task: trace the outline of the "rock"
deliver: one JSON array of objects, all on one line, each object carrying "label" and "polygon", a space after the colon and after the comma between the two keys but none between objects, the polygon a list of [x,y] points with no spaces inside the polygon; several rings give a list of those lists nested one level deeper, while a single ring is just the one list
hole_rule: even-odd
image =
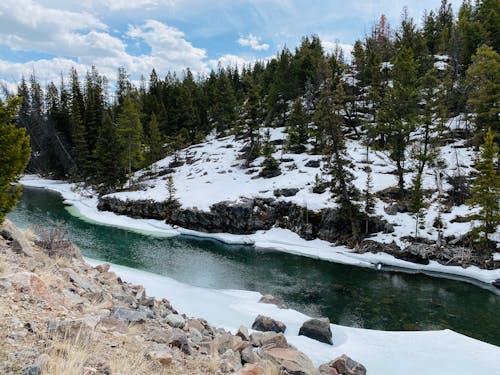
[{"label": "rock", "polygon": [[187,336],[181,329],[177,328],[174,328],[168,332],[167,337],[167,343],[173,347],[176,347],[180,349],[184,353],[189,355],[193,352],[190,346],[188,341]]},{"label": "rock", "polygon": [[72,320],[50,321],[48,323],[47,330],[50,337],[68,338],[77,339],[82,341],[86,341],[91,339],[94,334],[96,327],[100,320],[100,317],[96,316],[88,316],[84,318],[79,320]]},{"label": "rock", "polygon": [[269,304],[273,304],[277,306],[278,308],[282,309],[286,309],[288,308],[284,301],[279,298],[269,294],[266,294],[261,297],[258,302],[261,303]]},{"label": "rock", "polygon": [[268,349],[276,347],[279,348],[288,348],[289,346],[285,337],[282,333],[268,332],[264,332],[260,340],[260,346],[264,349]]},{"label": "rock", "polygon": [[47,301],[49,301],[51,297],[50,292],[47,286],[43,280],[39,278],[36,274],[29,272],[20,272],[1,278],[0,277],[0,281],[4,280],[8,284],[10,283],[13,288],[19,291],[31,293],[33,296],[41,298]]},{"label": "rock", "polygon": [[320,373],[320,375],[340,375],[335,368],[331,367],[327,364],[322,364],[318,369],[318,370]]},{"label": "rock", "polygon": [[317,168],[320,167],[320,161],[318,160],[310,160],[306,162],[305,165],[307,167]]},{"label": "rock", "polygon": [[299,335],[305,336],[327,344],[333,345],[331,328],[330,327],[330,322],[328,318],[322,318],[318,319],[311,319],[304,322],[299,331]]},{"label": "rock", "polygon": [[250,341],[250,338],[248,330],[246,326],[241,325],[239,328],[237,334],[236,332],[236,336],[242,338],[242,340],[246,341]]},{"label": "rock", "polygon": [[258,315],[253,324],[252,325],[252,329],[260,331],[273,331],[277,333],[284,333],[286,329],[286,327],[284,323],[262,315]]},{"label": "rock", "polygon": [[106,263],[95,266],[94,268],[101,273],[103,273],[108,272],[110,268],[110,264],[109,263]]},{"label": "rock", "polygon": [[175,328],[182,328],[184,327],[186,323],[184,318],[180,315],[176,314],[168,314],[165,319],[166,323]]},{"label": "rock", "polygon": [[500,289],[500,279],[496,279],[492,284],[493,286],[499,289]]},{"label": "rock", "polygon": [[276,197],[285,196],[283,197],[288,197],[295,196],[299,191],[299,189],[297,188],[284,188],[280,189],[276,189],[273,191],[273,195]]},{"label": "rock", "polygon": [[88,292],[92,293],[96,293],[96,294],[101,292],[101,289],[96,286],[88,281],[83,277],[77,274],[73,269],[69,268],[65,268],[61,270],[61,273],[67,277],[74,285]]},{"label": "rock", "polygon": [[223,373],[232,373],[238,371],[242,368],[241,359],[240,353],[234,351],[230,349],[229,349],[221,355],[221,364],[220,368]]},{"label": "rock", "polygon": [[265,375],[264,369],[261,365],[256,363],[252,364],[250,363],[246,363],[242,369],[236,374],[239,375]]},{"label": "rock", "polygon": [[386,224],[385,222],[384,229],[385,233],[393,233],[395,230],[393,225],[388,222]]},{"label": "rock", "polygon": [[101,326],[105,328],[105,329],[113,332],[117,332],[123,334],[127,334],[129,328],[127,323],[123,320],[118,319],[115,317],[104,317],[100,319],[99,326]]},{"label": "rock", "polygon": [[396,215],[398,212],[399,206],[397,203],[393,203],[386,206],[385,205],[384,210],[386,214],[391,215]]},{"label": "rock", "polygon": [[326,364],[321,366],[327,366],[336,370],[339,374],[346,375],[366,375],[366,368],[361,364],[355,361],[346,355],[345,354]]},{"label": "rock", "polygon": [[256,347],[260,347],[261,345],[261,341],[263,334],[262,332],[253,332],[250,336],[250,342],[252,346]]},{"label": "rock", "polygon": [[12,249],[16,252],[24,255],[30,257],[32,257],[36,254],[31,245],[25,237],[11,221],[6,218],[1,226],[2,227],[1,236],[12,242]]},{"label": "rock", "polygon": [[285,373],[291,375],[319,375],[318,370],[314,366],[310,359],[303,353],[294,349],[288,348],[287,349],[281,348],[273,348],[268,350],[263,351],[261,355],[264,359],[268,359],[280,366]]},{"label": "rock", "polygon": [[37,365],[34,365],[29,367],[24,371],[24,375],[40,375],[41,373],[41,367]]},{"label": "rock", "polygon": [[148,312],[142,309],[134,309],[123,307],[114,308],[112,316],[115,318],[131,323],[140,323],[145,322],[148,318],[152,317],[152,313],[148,314]]},{"label": "rock", "polygon": [[151,360],[156,361],[163,365],[168,365],[172,363],[173,359],[172,353],[168,347],[159,345],[156,345],[154,348],[146,353],[146,358]]},{"label": "rock", "polygon": [[228,333],[224,333],[220,335],[217,335],[214,339],[214,344],[216,349],[218,350],[219,354],[221,354],[227,351],[228,350],[233,348],[234,342],[234,337],[232,334]]},{"label": "rock", "polygon": [[242,363],[249,363],[251,364],[256,363],[260,361],[260,357],[257,354],[251,347],[247,347],[241,351],[241,357]]}]

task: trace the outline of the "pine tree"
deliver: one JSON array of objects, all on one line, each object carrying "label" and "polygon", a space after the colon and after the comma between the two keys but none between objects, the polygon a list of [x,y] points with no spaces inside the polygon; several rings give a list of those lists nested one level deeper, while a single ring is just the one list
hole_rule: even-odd
[{"label": "pine tree", "polygon": [[423,197],[422,182],[422,175],[418,172],[413,180],[413,186],[412,190],[410,210],[413,214],[415,218],[415,239],[418,240],[418,230],[422,220],[425,215],[425,208],[426,206],[423,200],[424,196]]},{"label": "pine tree", "polygon": [[261,177],[269,178],[277,176],[281,174],[281,171],[279,167],[279,163],[273,156],[274,151],[275,153],[275,148],[273,144],[270,139],[270,133],[268,129],[264,136],[264,140],[262,150],[264,158],[265,158],[261,165],[263,167],[260,173]]},{"label": "pine tree", "polygon": [[125,155],[124,165],[128,176],[131,176],[133,169],[140,167],[142,160],[142,147],[143,131],[138,112],[132,100],[130,95],[125,97],[122,110],[118,117],[118,129],[117,127],[119,141],[123,148]]},{"label": "pine tree", "polygon": [[77,73],[75,69],[72,69],[71,74],[71,125],[71,136],[72,140],[74,157],[77,169],[77,178],[82,178],[86,179],[89,177],[90,163],[90,158],[88,146],[86,129],[84,123],[84,114],[85,112],[84,101]]},{"label": "pine tree", "polygon": [[166,201],[165,199],[165,204],[164,215],[167,216],[173,212],[174,212],[181,206],[179,201],[175,195],[176,194],[176,190],[174,180],[172,175],[168,175],[166,179],[166,183],[167,193],[168,195]]},{"label": "pine tree", "polygon": [[[476,143],[479,144],[483,134],[490,126],[497,137],[500,132],[500,65],[500,55],[493,48],[483,45],[477,49],[476,53],[472,58],[472,63],[466,73],[468,85],[470,89],[469,94],[468,104],[475,113],[474,121],[476,126]],[[500,144],[499,139],[496,144]]]},{"label": "pine tree", "polygon": [[149,148],[149,163],[151,164],[159,160],[161,157],[162,148],[163,144],[162,140],[162,136],[159,129],[159,124],[156,115],[153,113],[151,117],[151,120],[149,124],[148,144]]},{"label": "pine tree", "polygon": [[366,167],[366,181],[365,188],[363,191],[363,204],[364,202],[363,212],[365,216],[365,235],[369,235],[369,216],[374,213],[375,203],[375,199],[373,195],[373,191],[372,170],[370,167]]},{"label": "pine tree", "polygon": [[306,144],[308,140],[309,136],[308,131],[308,117],[305,113],[301,98],[297,98],[293,104],[291,113],[288,119],[287,126],[286,130],[288,135],[287,144],[287,148],[293,153],[303,153],[306,149]]},{"label": "pine tree", "polygon": [[262,120],[262,111],[259,90],[258,86],[250,75],[247,75],[244,80],[246,88],[246,100],[243,106],[242,113],[240,118],[241,124],[241,134],[246,143],[243,149],[244,157],[247,165],[260,154],[260,148],[259,131]]},{"label": "pine tree", "polygon": [[94,153],[95,165],[95,182],[100,192],[104,194],[111,192],[124,183],[125,179],[125,175],[122,163],[124,151],[121,146],[117,141],[118,135],[116,126],[113,122],[109,114],[105,114],[102,125],[100,129]]},{"label": "pine tree", "polygon": [[473,239],[477,248],[487,254],[494,250],[494,245],[488,240],[488,236],[493,233],[497,232],[497,229],[500,224],[500,176],[495,169],[495,159],[498,164],[498,153],[499,149],[494,140],[493,132],[490,127],[486,133],[480,159],[475,166],[480,175],[475,179],[471,188],[472,197],[468,202],[473,206],[477,206],[481,209],[477,217],[481,224],[473,230]]},{"label": "pine tree", "polygon": [[13,185],[18,179],[23,172],[28,163],[31,152],[29,138],[26,134],[24,128],[16,128],[12,122],[16,114],[20,104],[20,99],[8,99],[5,105],[0,99],[0,198],[0,225],[4,220],[6,215],[17,203],[22,191],[22,186],[18,185]]}]

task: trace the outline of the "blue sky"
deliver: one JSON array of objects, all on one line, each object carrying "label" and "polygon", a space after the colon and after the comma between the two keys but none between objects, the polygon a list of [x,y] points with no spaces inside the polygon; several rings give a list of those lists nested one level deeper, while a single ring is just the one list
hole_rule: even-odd
[{"label": "blue sky", "polygon": [[[372,1],[264,0],[95,0],[65,1],[1,0],[0,5],[0,81],[11,86],[23,75],[28,76],[34,71],[42,83],[59,80],[61,72],[66,74],[73,65],[82,74],[93,64],[112,81],[119,66],[124,66],[133,81],[139,79],[142,72],[147,78],[153,66],[162,77],[168,70],[180,72],[187,67],[200,74],[205,73],[219,64],[243,64],[272,56],[285,45],[292,49],[299,44],[302,36],[315,34],[320,36],[326,50],[332,49],[336,42],[348,52],[356,39],[369,32],[381,14],[385,14],[394,28],[398,26],[403,7],[407,5],[409,14],[419,23],[425,9],[437,9],[441,0]],[[453,10],[457,11],[462,0],[452,0]]]}]

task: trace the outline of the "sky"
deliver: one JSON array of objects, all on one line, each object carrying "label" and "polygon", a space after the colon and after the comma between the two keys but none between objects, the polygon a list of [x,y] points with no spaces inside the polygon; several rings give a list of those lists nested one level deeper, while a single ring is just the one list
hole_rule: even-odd
[{"label": "sky", "polygon": [[[336,43],[348,53],[355,41],[368,33],[381,14],[385,14],[392,26],[398,27],[403,7],[407,6],[409,15],[420,23],[424,10],[437,9],[441,0],[372,0],[368,1],[310,0],[69,0],[62,1],[48,0],[1,0],[0,5],[0,82],[13,89],[23,75],[28,78],[33,72],[44,86],[50,81],[59,82],[61,74],[67,75],[72,66],[82,75],[93,65],[112,82],[116,78],[118,67],[124,67],[132,80],[138,80],[142,74],[147,78],[154,67],[161,78],[169,71],[181,73],[188,67],[196,74],[205,74],[219,65],[242,65],[274,56],[284,45],[293,50],[304,36],[318,35],[327,51],[333,49]],[[454,11],[458,10],[461,0],[451,0]]]}]

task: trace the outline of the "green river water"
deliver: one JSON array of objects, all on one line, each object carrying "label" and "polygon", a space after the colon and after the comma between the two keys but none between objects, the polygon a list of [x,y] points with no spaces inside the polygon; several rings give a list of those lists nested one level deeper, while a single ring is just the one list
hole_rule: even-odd
[{"label": "green river water", "polygon": [[427,330],[448,328],[467,335],[500,346],[500,294],[468,283],[416,274],[373,270],[343,265],[267,250],[257,250],[249,246],[228,246],[216,241],[182,236],[167,238],[154,237],[118,228],[89,223],[71,215],[58,194],[42,189],[26,188],[18,207],[7,217],[21,228],[32,226],[49,226],[62,221],[69,232],[69,238],[80,247],[85,256],[163,275],[191,285],[219,289],[236,289],[257,291],[264,294],[272,294],[281,298],[291,307],[312,316],[328,316],[333,323],[351,326],[384,330]]}]

